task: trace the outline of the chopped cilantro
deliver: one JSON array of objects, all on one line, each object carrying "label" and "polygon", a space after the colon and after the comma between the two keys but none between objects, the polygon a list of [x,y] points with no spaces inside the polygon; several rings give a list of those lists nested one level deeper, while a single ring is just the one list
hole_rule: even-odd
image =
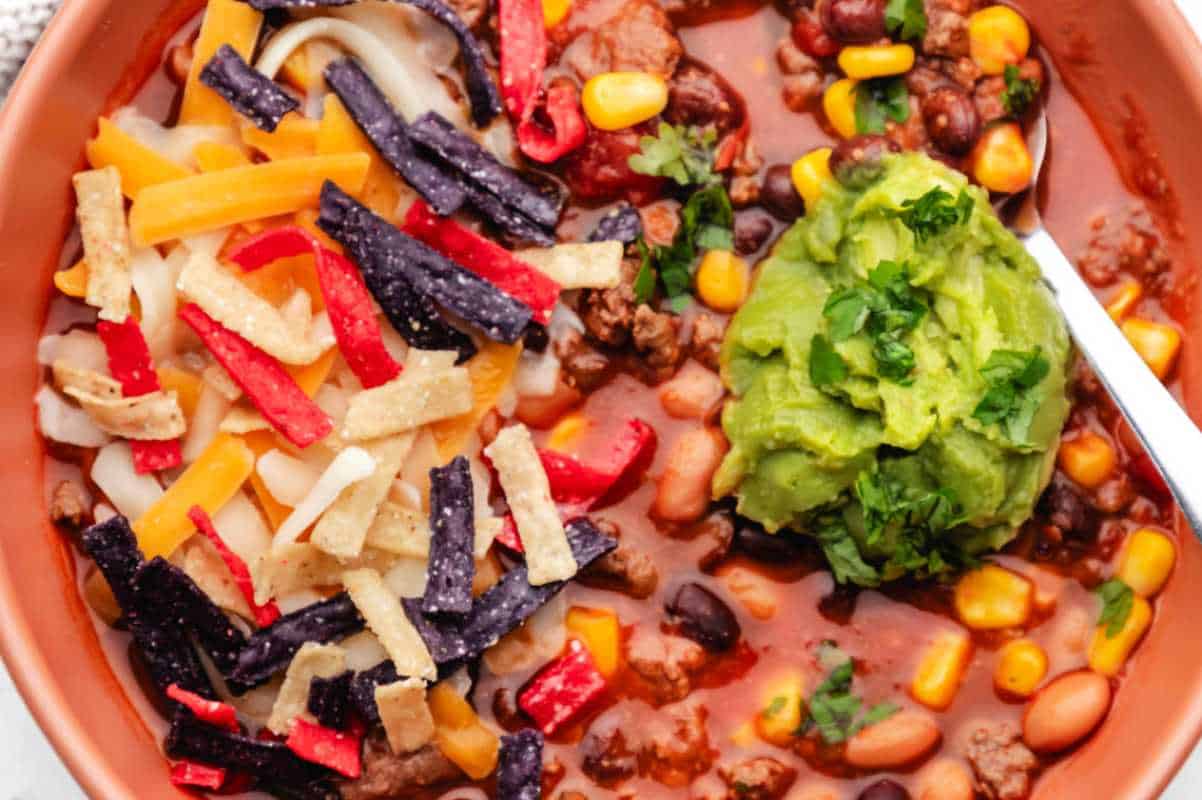
[{"label": "chopped cilantro", "polygon": [[851,689],[854,673],[854,661],[849,658],[831,671],[821,685],[816,689],[809,702],[809,718],[805,727],[814,726],[826,744],[839,744],[869,725],[882,721],[898,711],[899,707],[889,702],[881,703],[872,707],[861,715],[862,699],[852,694]]},{"label": "chopped cilantro", "polygon": [[962,189],[958,197],[953,197],[950,193],[939,187],[934,187],[919,198],[904,200],[902,211],[898,213],[903,223],[912,230],[920,243],[939,235],[953,226],[963,224],[970,218],[974,204],[973,198],[967,191]]},{"label": "chopped cilantro", "polygon": [[636,303],[641,304],[649,302],[653,295],[655,288],[657,276],[652,264],[652,254],[641,235],[635,242],[642,260],[634,281],[633,288]]},{"label": "chopped cilantro", "polygon": [[880,576],[876,569],[864,561],[855,540],[841,517],[834,517],[818,528],[817,538],[837,582],[841,584],[850,582],[859,586],[874,587],[880,585]]},{"label": "chopped cilantro", "polygon": [[1123,629],[1133,608],[1134,593],[1131,587],[1121,580],[1115,577],[1101,584],[1094,590],[1101,600],[1103,605],[1100,613],[1098,624],[1105,627],[1107,637],[1111,638],[1115,636]]},{"label": "chopped cilantro", "polygon": [[641,174],[670,178],[680,186],[705,185],[715,181],[717,177],[713,171],[714,149],[717,139],[717,133],[711,126],[703,129],[693,126],[674,126],[661,121],[657,136],[644,136],[640,138],[640,153],[629,156],[628,165],[633,171]]},{"label": "chopped cilantro", "polygon": [[782,695],[776,695],[765,708],[762,713],[763,719],[771,719],[781,712],[784,708],[787,702],[787,698]]},{"label": "chopped cilantro", "polygon": [[881,377],[903,384],[915,366],[915,358],[911,349],[902,342],[902,337],[917,326],[927,311],[927,307],[909,282],[904,266],[890,261],[882,261],[869,274],[867,283],[835,291],[827,300],[823,312],[828,321],[831,339],[837,343],[865,330],[873,340],[873,352]]},{"label": "chopped cilantro", "polygon": [[867,545],[872,546],[885,539],[891,543],[891,557],[879,568],[884,581],[909,573],[924,577],[936,576],[970,563],[971,559],[942,535],[962,522],[954,491],[947,489],[932,490],[909,485],[883,470],[873,470],[862,473],[855,483],[854,490],[862,509]]},{"label": "chopped cilantro", "polygon": [[1038,97],[1041,87],[1039,80],[1021,78],[1019,68],[1012,64],[1006,66],[1004,70],[1005,89],[1001,97],[1003,105],[1007,113],[1013,116],[1021,116]]},{"label": "chopped cilantro", "polygon": [[1004,434],[1013,444],[1025,444],[1033,418],[1042,400],[1034,388],[1050,373],[1050,365],[1038,347],[1031,351],[995,350],[979,371],[989,386],[973,412],[973,417],[985,425],[999,424]]},{"label": "chopped cilantro", "polygon": [[888,0],[885,13],[886,29],[902,40],[918,40],[924,38],[927,28],[927,20],[923,0]]},{"label": "chopped cilantro", "polygon": [[635,282],[635,294],[639,302],[647,302],[653,294],[655,278],[657,274],[671,308],[678,313],[687,302],[692,282],[693,267],[702,249],[733,249],[733,208],[725,189],[719,182],[694,191],[681,210],[681,223],[671,244],[649,248],[640,239],[640,252],[644,259]]},{"label": "chopped cilantro", "polygon": [[810,378],[815,386],[824,386],[836,384],[846,379],[848,375],[848,369],[846,364],[827,338],[819,334],[815,334],[812,338],[809,365]]},{"label": "chopped cilantro", "polygon": [[913,352],[910,347],[900,341],[901,331],[890,331],[876,337],[873,348],[873,353],[880,375],[890,381],[901,384],[906,384],[909,376],[916,365],[916,360]]},{"label": "chopped cilantro", "polygon": [[899,77],[890,77],[862,81],[856,85],[855,109],[856,129],[859,134],[884,133],[888,119],[901,124],[907,121],[910,115],[909,94],[903,79]]}]

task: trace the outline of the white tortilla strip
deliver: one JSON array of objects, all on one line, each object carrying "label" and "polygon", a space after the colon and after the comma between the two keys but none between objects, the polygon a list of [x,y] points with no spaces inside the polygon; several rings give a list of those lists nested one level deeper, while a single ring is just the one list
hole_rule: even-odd
[{"label": "white tortilla strip", "polygon": [[114,400],[123,398],[122,387],[119,381],[98,372],[76,366],[60,358],[52,363],[52,372],[56,385],[64,391],[71,389],[83,394],[106,400]]},{"label": "white tortilla strip", "polygon": [[317,360],[327,348],[312,335],[311,325],[298,324],[294,314],[285,315],[245,285],[231,272],[220,265],[214,258],[194,252],[185,265],[177,282],[177,289],[223,326],[237,333],[268,354],[287,364],[304,365]]},{"label": "white tortilla strip", "polygon": [[292,659],[267,723],[268,729],[277,734],[286,735],[295,719],[306,714],[312,679],[316,677],[329,678],[339,675],[346,670],[346,653],[342,648],[335,645],[306,642]]},{"label": "white tortilla strip", "polygon": [[406,615],[397,597],[385,584],[379,572],[371,569],[360,569],[344,572],[342,581],[353,602],[364,618],[368,627],[379,639],[399,674],[431,681],[437,679],[437,667],[423,640]]},{"label": "white tortilla strip", "polygon": [[219,431],[239,435],[264,430],[270,430],[271,426],[256,409],[241,406],[234,406],[224,416],[219,425]]},{"label": "white tortilla strip", "polygon": [[85,260],[88,266],[88,278],[85,296],[86,303],[99,309],[98,315],[100,319],[118,323],[124,322],[130,314],[132,285],[132,258],[119,170],[112,166],[101,169],[77,173],[72,177],[77,199],[77,217],[80,227]]},{"label": "white tortilla strip", "polygon": [[397,560],[396,554],[372,548],[365,548],[359,557],[347,563],[325,553],[309,542],[299,542],[266,552],[254,565],[252,572],[256,603],[264,604],[270,600],[310,589],[339,586],[343,573],[349,568],[370,568],[383,572],[389,570]]},{"label": "white tortilla strip", "polygon": [[210,542],[203,537],[193,537],[183,555],[182,569],[217,606],[246,620],[254,620],[254,614],[236,584],[224,561]]},{"label": "white tortilla strip", "polygon": [[63,390],[65,394],[76,399],[98,428],[113,436],[134,440],[169,440],[181,437],[187,430],[186,422],[175,392],[158,391],[136,397],[113,399],[92,395],[77,389],[68,387]]},{"label": "white tortilla strip", "polygon": [[391,749],[397,756],[413,752],[429,743],[434,738],[435,724],[426,699],[425,681],[409,678],[393,683],[377,686],[374,695],[381,719]]},{"label": "white tortilla strip", "polygon": [[423,350],[415,348],[410,348],[403,363],[406,374],[411,376],[425,372],[437,372],[454,367],[459,354],[452,350]]},{"label": "white tortilla strip", "polygon": [[376,468],[376,461],[367,451],[359,447],[348,447],[340,452],[326,468],[304,499],[294,507],[293,511],[278,528],[272,547],[280,547],[295,542],[300,536],[337,498],[344,489],[371,476]]},{"label": "white tortilla strip", "polygon": [[312,543],[320,549],[342,560],[356,558],[363,549],[367,533],[377,515],[378,511],[399,471],[404,458],[412,446],[415,435],[407,433],[365,444],[364,447],[376,461],[376,468],[371,476],[344,490],[318,521],[311,536]]},{"label": "white tortilla strip", "polygon": [[573,577],[577,571],[577,564],[572,554],[558,510],[552,498],[548,480],[527,428],[520,424],[504,428],[484,451],[496,470],[524,546],[530,584],[536,586]]},{"label": "white tortilla strip", "polygon": [[550,248],[536,248],[517,251],[514,255],[560,284],[563,290],[587,288],[608,289],[617,287],[620,283],[624,246],[619,241],[603,241],[599,242],[560,244]]},{"label": "white tortilla strip", "polygon": [[[365,545],[405,558],[428,559],[431,532],[427,514],[405,507],[393,502],[386,501],[381,506],[367,534]],[[498,517],[491,516],[474,519],[475,537],[473,551],[474,558],[478,560],[485,557],[492,543],[503,528],[504,520]]]},{"label": "white tortilla strip", "polygon": [[372,439],[405,432],[432,422],[466,413],[473,407],[473,393],[470,376],[466,369],[458,367],[430,371],[420,370],[411,375],[406,373],[383,385],[357,393],[352,397],[343,423],[342,436],[349,440]]}]

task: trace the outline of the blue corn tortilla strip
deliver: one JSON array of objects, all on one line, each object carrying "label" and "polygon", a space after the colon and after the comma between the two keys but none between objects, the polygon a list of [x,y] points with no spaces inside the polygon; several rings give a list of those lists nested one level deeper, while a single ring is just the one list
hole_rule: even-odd
[{"label": "blue corn tortilla strip", "polygon": [[431,299],[418,293],[403,276],[395,272],[372,266],[385,258],[380,252],[374,233],[365,220],[366,209],[331,182],[326,182],[321,193],[319,227],[344,246],[352,260],[359,266],[369,290],[399,334],[412,346],[428,350],[454,350],[458,352],[457,363],[464,363],[477,352],[476,346],[466,334],[453,327],[441,317]]},{"label": "blue corn tortilla strip", "polygon": [[445,216],[453,213],[463,205],[467,196],[460,180],[455,175],[421,156],[410,139],[406,124],[381,91],[357,62],[349,57],[329,63],[324,72],[326,82],[344,104],[350,115],[386,161],[417,191],[436,213]]},{"label": "blue corn tortilla strip", "polygon": [[341,639],[363,630],[365,622],[347,593],[343,592],[332,597],[305,607],[282,617],[270,626],[260,629],[251,635],[239,655],[231,677],[240,684],[251,687],[260,685],[288,666],[296,652],[307,642],[325,643]]},{"label": "blue corn tortilla strip", "polygon": [[637,210],[626,203],[612,210],[602,217],[588,237],[588,242],[611,241],[619,241],[626,245],[635,242],[643,233],[641,218]]},{"label": "blue corn tortilla strip", "polygon": [[370,725],[379,724],[381,720],[375,697],[375,691],[378,686],[390,684],[402,679],[391,660],[386,660],[369,669],[355,673],[350,682],[349,695],[350,703],[361,718]]},{"label": "blue corn tortilla strip", "polygon": [[470,610],[472,603],[471,589],[475,574],[475,565],[473,551],[475,536],[473,488],[468,460],[461,454],[444,467],[430,469],[430,519],[431,537],[428,564],[428,577],[421,610],[428,615],[464,615]]},{"label": "blue corn tortilla strip", "polygon": [[299,108],[299,101],[266,76],[253,68],[229,44],[223,44],[201,71],[199,77],[200,81],[225,99],[231,106],[261,129],[270,132],[274,131],[284,115]]},{"label": "blue corn tortilla strip", "polygon": [[522,178],[517,171],[503,164],[491,153],[435,111],[429,111],[410,124],[407,131],[413,141],[432,152],[472,182],[494,195],[502,202],[541,226],[553,229],[558,222],[563,198],[546,193]]},{"label": "blue corn tortilla strip", "polygon": [[347,724],[350,707],[352,679],[355,673],[349,670],[330,678],[314,677],[311,682],[307,708],[322,726],[335,730],[343,730]]},{"label": "blue corn tortilla strip", "polygon": [[494,195],[473,183],[465,182],[464,186],[469,204],[494,225],[519,240],[526,241],[543,246],[553,246],[556,242],[554,232],[542,227],[519,212],[506,205]]},{"label": "blue corn tortilla strip", "polygon": [[136,646],[143,656],[144,662],[151,679],[164,698],[167,690],[173,684],[208,699],[217,699],[218,695],[192,643],[186,633],[162,621],[140,616],[130,617],[127,611],[128,627]]},{"label": "blue corn tortilla strip", "polygon": [[426,615],[422,610],[422,602],[420,598],[404,598],[401,602],[407,616],[421,637],[439,668],[441,673],[450,666],[459,664],[468,658],[469,651],[467,644],[457,626]]},{"label": "blue corn tortilla strip", "polygon": [[352,254],[371,292],[383,308],[392,288],[400,283],[416,291],[481,331],[489,339],[510,344],[521,338],[533,315],[531,308],[503,291],[493,284],[406,234],[371,211],[328,181],[322,190],[321,209],[318,225]]},{"label": "blue corn tortilla strip", "polygon": [[544,738],[540,731],[527,729],[512,735],[502,736],[498,761],[497,782],[498,797],[508,800],[537,800],[541,799],[542,783]]},{"label": "blue corn tortilla strip", "polygon": [[133,579],[144,559],[128,521],[124,516],[117,515],[103,522],[95,524],[84,530],[82,534],[83,549],[95,562],[108,583],[116,600],[122,611],[128,613],[133,606],[134,598]]}]

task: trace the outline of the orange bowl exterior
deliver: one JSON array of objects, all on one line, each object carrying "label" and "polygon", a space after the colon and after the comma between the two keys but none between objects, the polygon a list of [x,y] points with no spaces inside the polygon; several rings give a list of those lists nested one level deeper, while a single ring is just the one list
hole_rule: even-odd
[{"label": "orange bowl exterior", "polygon": [[[0,487],[6,512],[0,526],[0,649],[23,696],[59,754],[90,796],[107,800],[187,797],[171,786],[157,740],[123,692],[101,649],[93,622],[78,593],[74,558],[68,545],[46,520],[42,445],[34,429],[33,395],[40,375],[34,357],[60,247],[71,221],[70,174],[82,164],[82,146],[100,113],[123,98],[158,65],[158,55],[175,25],[198,11],[202,0],[67,0],[0,115],[0,295],[6,302],[0,321],[0,410],[8,471]],[[1123,143],[1133,116],[1142,116],[1170,180],[1187,249],[1202,248],[1202,166],[1195,154],[1202,134],[1202,48],[1170,0],[1041,0],[1021,3],[1067,83],[1086,106],[1126,176],[1132,177],[1137,163]],[[1177,573],[1160,600],[1156,623],[1140,648],[1101,734],[1043,775],[1035,798],[1155,798],[1193,747],[1202,728],[1202,591],[1202,547],[1184,529]],[[1195,418],[1202,419],[1202,317],[1196,311],[1200,285],[1192,268],[1182,267],[1190,292],[1183,383]]]}]

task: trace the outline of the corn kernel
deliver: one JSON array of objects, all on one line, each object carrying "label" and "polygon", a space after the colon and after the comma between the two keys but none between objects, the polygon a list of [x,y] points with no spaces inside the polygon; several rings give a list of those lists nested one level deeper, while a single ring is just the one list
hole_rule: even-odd
[{"label": "corn kernel", "polygon": [[1117,576],[1127,584],[1140,597],[1151,597],[1162,589],[1175,563],[1175,547],[1172,540],[1164,534],[1148,528],[1142,528],[1131,534],[1127,542],[1120,560]]},{"label": "corn kernel", "polygon": [[1181,335],[1173,326],[1137,318],[1133,318],[1122,323],[1122,330],[1130,343],[1157,376],[1162,380],[1168,375],[1174,364],[1181,345]]},{"label": "corn kernel", "polygon": [[1000,651],[994,674],[994,684],[998,691],[1011,696],[1026,697],[1033,694],[1046,675],[1048,667],[1048,656],[1040,645],[1028,639],[1021,639],[1008,642]]},{"label": "corn kernel", "polygon": [[564,453],[571,453],[579,442],[592,426],[592,419],[580,413],[573,413],[566,416],[557,423],[548,436],[546,448]]},{"label": "corn kernel", "polygon": [[753,723],[758,734],[764,741],[784,747],[788,746],[794,741],[797,731],[803,721],[804,681],[802,674],[792,672],[776,678],[768,683],[761,693],[761,701]]},{"label": "corn kernel", "polygon": [[1085,488],[1096,488],[1106,481],[1113,473],[1117,464],[1117,455],[1114,448],[1107,439],[1091,431],[1082,431],[1076,438],[1062,442],[1058,455],[1059,466],[1074,482]]},{"label": "corn kernel", "polygon": [[951,705],[969,661],[972,649],[969,637],[961,631],[940,633],[929,646],[920,661],[911,684],[911,694],[919,702],[934,710],[943,710]]},{"label": "corn kernel", "polygon": [[696,274],[696,284],[698,296],[709,307],[720,312],[732,312],[738,309],[746,298],[750,281],[750,269],[745,261],[730,251],[720,250],[710,250],[704,256]]},{"label": "corn kernel", "polygon": [[668,86],[664,79],[655,74],[643,72],[610,72],[597,75],[589,79],[583,88],[581,101],[585,114],[593,125],[601,130],[612,131],[624,129],[655,117],[666,107],[668,100]]},{"label": "corn kernel", "polygon": [[70,269],[55,271],[53,281],[56,288],[65,295],[76,298],[81,298],[85,297],[88,278],[88,268],[86,262],[80,259]]},{"label": "corn kernel", "polygon": [[776,614],[779,602],[776,590],[772,581],[759,573],[743,567],[735,566],[729,568],[722,573],[723,582],[744,608],[755,618],[765,620],[772,618]]},{"label": "corn kernel", "polygon": [[915,60],[915,53],[912,46],[904,44],[886,45],[846,46],[840,52],[837,60],[839,66],[850,79],[861,80],[904,74],[913,67]]},{"label": "corn kernel", "polygon": [[986,75],[1001,75],[1007,65],[1020,63],[1026,56],[1030,46],[1030,31],[1026,20],[1011,8],[999,4],[974,13],[969,20],[969,41],[971,58]]},{"label": "corn kernel", "polygon": [[973,630],[987,630],[1021,626],[1029,618],[1031,610],[1033,589],[1030,582],[1024,578],[999,566],[989,564],[981,568],[964,574],[957,583],[954,593],[954,603],[961,621]]},{"label": "corn kernel", "polygon": [[1003,193],[1015,193],[1024,189],[1030,184],[1033,174],[1034,164],[1021,129],[1016,123],[1004,123],[989,127],[983,134],[970,157],[973,176],[979,184],[991,191]]},{"label": "corn kernel", "polygon": [[498,735],[478,722],[467,727],[455,729],[436,727],[435,742],[444,756],[455,764],[474,780],[481,780],[494,772],[498,761],[500,741]]},{"label": "corn kernel", "polygon": [[826,184],[833,179],[829,164],[832,152],[831,148],[824,147],[811,151],[794,162],[791,169],[791,178],[795,188],[804,201],[807,209],[811,211],[821,195]]},{"label": "corn kernel", "polygon": [[542,0],[542,5],[545,27],[549,29],[554,27],[560,23],[568,15],[572,4],[571,0]]},{"label": "corn kernel", "polygon": [[1151,621],[1152,614],[1150,604],[1142,597],[1135,595],[1131,611],[1122,629],[1113,636],[1108,636],[1106,626],[1100,625],[1095,628],[1088,656],[1088,662],[1091,669],[1108,677],[1116,676],[1146,631]]},{"label": "corn kernel", "polygon": [[568,612],[565,623],[568,634],[583,643],[591,655],[598,671],[606,678],[610,678],[617,672],[621,662],[621,631],[617,615],[611,610],[573,606]]},{"label": "corn kernel", "polygon": [[1117,322],[1121,322],[1132,310],[1142,297],[1143,290],[1142,285],[1135,281],[1129,281],[1119,289],[1106,306],[1107,313]]},{"label": "corn kernel", "polygon": [[841,79],[830,85],[825,91],[823,97],[823,109],[827,119],[831,126],[842,138],[849,139],[857,135],[855,108],[855,93],[857,81],[850,79]]}]

